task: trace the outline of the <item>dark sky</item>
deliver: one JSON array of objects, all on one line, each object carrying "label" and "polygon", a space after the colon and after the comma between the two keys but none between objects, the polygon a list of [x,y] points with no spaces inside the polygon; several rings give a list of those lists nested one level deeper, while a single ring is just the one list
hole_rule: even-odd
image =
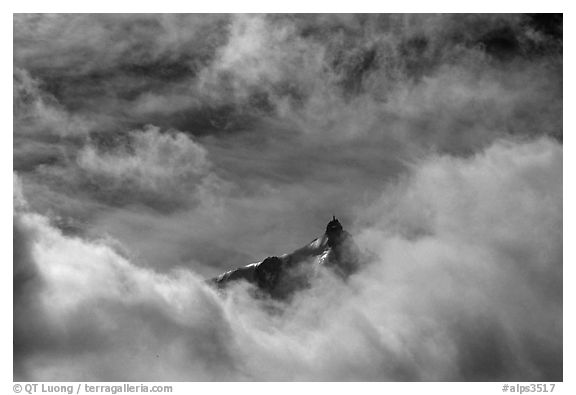
[{"label": "dark sky", "polygon": [[[15,378],[31,380],[66,379],[107,380],[151,379],[194,380],[560,380],[562,373],[562,15],[376,15],[229,15],[15,14],[14,19],[14,284]],[[376,262],[346,285],[325,280],[285,309],[281,317],[270,317],[242,286],[224,300],[205,287],[201,279],[302,246],[320,234],[334,213]]]}]

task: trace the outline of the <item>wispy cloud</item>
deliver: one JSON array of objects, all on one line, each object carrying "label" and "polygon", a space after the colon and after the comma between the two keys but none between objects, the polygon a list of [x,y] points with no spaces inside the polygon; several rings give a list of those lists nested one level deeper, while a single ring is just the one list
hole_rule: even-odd
[{"label": "wispy cloud", "polygon": [[[562,352],[562,227],[562,17],[515,15],[18,15],[14,17],[14,162],[16,203],[14,232],[15,376],[31,380],[56,379],[293,380],[555,380],[561,378]],[[289,252],[315,238],[335,213],[365,250],[371,251],[375,262],[346,286],[328,277],[273,316],[241,286],[223,298],[205,286],[202,279],[267,256]]]}]

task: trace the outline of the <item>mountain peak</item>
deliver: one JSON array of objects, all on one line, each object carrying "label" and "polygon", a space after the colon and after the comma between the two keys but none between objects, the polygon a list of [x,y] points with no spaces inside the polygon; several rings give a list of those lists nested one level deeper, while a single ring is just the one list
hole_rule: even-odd
[{"label": "mountain peak", "polygon": [[297,289],[301,289],[309,284],[309,275],[315,271],[317,266],[324,266],[342,278],[345,279],[359,269],[361,260],[360,252],[349,233],[344,230],[342,225],[334,215],[332,219],[327,225],[325,233],[308,244],[288,254],[277,256],[269,257],[260,262],[253,263],[227,272],[212,280],[219,287],[225,287],[228,283],[239,280],[244,280],[254,284],[261,290],[276,298],[283,298],[290,294]]},{"label": "mountain peak", "polygon": [[327,224],[325,234],[327,237],[329,246],[333,246],[339,242],[344,232],[343,228],[341,224],[335,216],[333,216],[333,219]]}]

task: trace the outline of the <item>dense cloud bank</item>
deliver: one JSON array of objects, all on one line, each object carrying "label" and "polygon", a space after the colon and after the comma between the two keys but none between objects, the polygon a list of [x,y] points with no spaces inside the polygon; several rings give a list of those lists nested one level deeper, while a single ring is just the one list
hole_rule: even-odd
[{"label": "dense cloud bank", "polygon": [[[39,380],[562,380],[562,16],[523,15],[16,15],[14,19],[14,379]],[[346,284],[326,273],[288,304],[252,298],[248,285],[239,285],[223,296],[206,286],[203,279],[240,265],[291,251],[317,236],[334,213],[374,261]]]},{"label": "dense cloud bank", "polygon": [[[15,330],[16,376],[21,379],[139,380],[144,379],[205,380],[560,380],[562,376],[562,226],[561,146],[547,139],[525,144],[498,143],[470,160],[440,157],[424,161],[404,180],[391,188],[366,212],[368,219],[357,240],[375,254],[371,264],[345,284],[327,274],[289,304],[253,299],[245,283],[220,297],[188,269],[163,273],[139,267],[104,240],[89,240],[64,235],[44,217],[21,208],[15,213]],[[275,314],[262,304],[277,304]]]}]

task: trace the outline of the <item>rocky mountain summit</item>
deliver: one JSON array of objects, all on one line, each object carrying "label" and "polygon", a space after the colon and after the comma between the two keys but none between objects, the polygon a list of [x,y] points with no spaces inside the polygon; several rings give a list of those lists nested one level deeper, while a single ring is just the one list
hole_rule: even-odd
[{"label": "rocky mountain summit", "polygon": [[339,220],[334,217],[326,226],[324,234],[303,247],[285,255],[268,257],[262,261],[250,264],[224,273],[211,281],[219,288],[224,288],[234,281],[247,281],[255,285],[258,289],[274,298],[282,299],[287,297],[297,290],[305,288],[310,285],[310,281],[315,274],[325,266],[335,274],[345,280],[360,268],[364,260],[351,235],[344,230]]}]

